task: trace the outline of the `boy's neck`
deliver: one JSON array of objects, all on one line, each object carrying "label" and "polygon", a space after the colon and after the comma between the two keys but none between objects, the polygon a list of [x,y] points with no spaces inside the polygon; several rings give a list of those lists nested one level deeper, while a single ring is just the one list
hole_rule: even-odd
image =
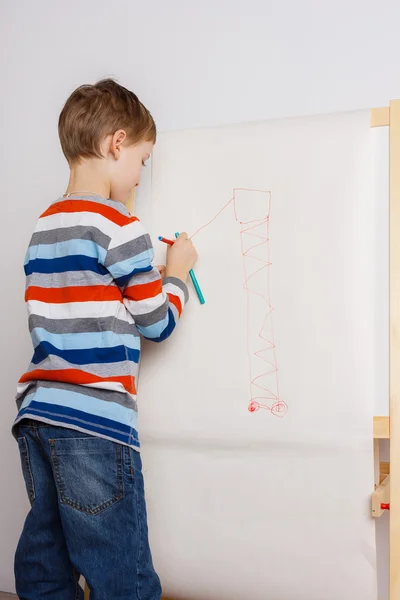
[{"label": "boy's neck", "polygon": [[106,198],[110,198],[110,183],[102,168],[101,169],[100,161],[93,160],[89,160],[79,164],[73,165],[70,170],[70,176],[66,194],[84,193],[89,194],[98,195]]}]

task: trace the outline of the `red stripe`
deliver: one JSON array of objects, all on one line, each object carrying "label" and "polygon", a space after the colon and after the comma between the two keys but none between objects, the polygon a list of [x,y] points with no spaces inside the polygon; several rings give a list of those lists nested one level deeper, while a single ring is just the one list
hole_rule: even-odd
[{"label": "red stripe", "polygon": [[51,215],[63,213],[72,213],[87,212],[101,214],[109,220],[121,226],[124,226],[139,220],[135,217],[127,217],[111,207],[91,201],[79,200],[67,200],[59,202],[52,205],[42,214],[40,218],[43,218]]},{"label": "red stripe", "polygon": [[162,292],[162,286],[161,279],[152,282],[141,284],[134,285],[126,288],[123,296],[131,300],[136,301],[153,298]]},{"label": "red stripe", "polygon": [[179,316],[181,315],[182,311],[182,306],[181,301],[179,297],[174,295],[170,293],[168,293],[168,296],[171,303],[177,308]]},{"label": "red stripe", "polygon": [[96,286],[76,286],[61,288],[45,288],[34,286],[28,287],[25,294],[25,301],[33,300],[50,303],[67,303],[78,302],[101,301],[113,301],[117,300],[122,302],[122,295],[119,289],[115,286],[107,286],[100,285]]},{"label": "red stripe", "polygon": [[134,376],[107,377],[103,378],[77,369],[72,369],[54,370],[50,371],[46,370],[37,369],[26,373],[20,378],[19,383],[25,383],[34,380],[46,380],[79,384],[81,385],[104,382],[120,382],[128,392],[132,394],[136,394],[135,380]]}]

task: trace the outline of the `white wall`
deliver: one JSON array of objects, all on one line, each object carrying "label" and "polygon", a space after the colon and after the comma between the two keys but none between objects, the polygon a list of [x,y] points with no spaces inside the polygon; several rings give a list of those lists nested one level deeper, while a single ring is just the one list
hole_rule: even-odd
[{"label": "white wall", "polygon": [[2,417],[0,424],[0,589],[13,590],[12,555],[27,506],[18,465],[17,451],[9,432],[14,413],[13,399],[16,380],[26,367],[30,353],[23,301],[23,257],[30,232],[40,211],[65,189],[67,170],[58,147],[56,124],[59,111],[69,92],[82,82],[92,82],[105,75],[114,75],[125,85],[135,90],[152,111],[160,129],[174,129],[385,105],[390,98],[400,97],[400,39],[398,33],[400,3],[396,0],[335,0],[245,0],[152,0],[114,0],[108,3],[94,0],[35,0],[3,0],[0,4],[0,40],[1,74],[0,114],[2,139],[0,148],[2,211],[2,235],[0,239],[2,286],[0,318],[1,333]]}]

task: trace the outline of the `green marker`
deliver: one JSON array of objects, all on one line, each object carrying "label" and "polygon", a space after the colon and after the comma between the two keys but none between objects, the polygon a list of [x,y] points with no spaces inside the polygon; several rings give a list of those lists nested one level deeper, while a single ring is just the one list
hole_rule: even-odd
[{"label": "green marker", "polygon": [[[192,282],[199,299],[200,303],[201,304],[205,304],[205,300],[201,290],[193,269],[192,268],[189,272]],[[175,233],[175,237],[178,238],[180,234],[179,233]]]}]

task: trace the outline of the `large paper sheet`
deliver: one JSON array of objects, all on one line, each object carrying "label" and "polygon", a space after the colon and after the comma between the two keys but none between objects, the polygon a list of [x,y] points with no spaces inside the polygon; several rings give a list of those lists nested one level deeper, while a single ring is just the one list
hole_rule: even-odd
[{"label": "large paper sheet", "polygon": [[[374,263],[377,242],[374,232],[374,159],[367,112],[273,121],[259,124],[161,134],[152,163],[152,193],[147,203],[140,203],[140,215],[156,240],[158,235],[173,237],[175,231],[189,231],[200,255],[195,271],[207,303],[201,307],[190,283],[191,299],[175,334],[165,344],[145,346],[139,382],[140,425],[153,556],[167,595],[188,600],[355,600],[377,600],[374,528],[370,515],[370,495],[373,488],[372,424],[375,387],[374,370],[375,344]],[[164,260],[165,246],[157,244],[157,261]]]}]

